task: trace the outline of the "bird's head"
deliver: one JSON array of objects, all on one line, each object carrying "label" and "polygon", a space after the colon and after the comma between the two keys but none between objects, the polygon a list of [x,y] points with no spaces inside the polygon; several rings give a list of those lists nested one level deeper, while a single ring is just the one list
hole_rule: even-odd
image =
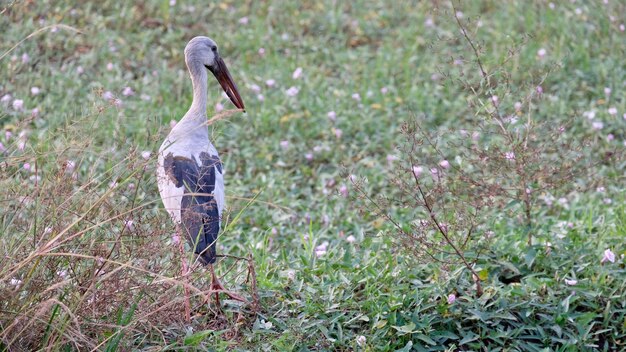
[{"label": "bird's head", "polygon": [[188,67],[192,67],[198,63],[207,68],[215,77],[225,92],[236,107],[240,109],[245,109],[243,102],[238,91],[237,87],[232,78],[225,63],[219,54],[217,45],[212,39],[202,36],[198,36],[191,39],[185,48],[185,60]]}]

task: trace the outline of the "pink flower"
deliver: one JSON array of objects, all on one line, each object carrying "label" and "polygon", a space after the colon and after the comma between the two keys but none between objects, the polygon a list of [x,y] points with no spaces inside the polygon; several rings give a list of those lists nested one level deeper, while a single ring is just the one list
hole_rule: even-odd
[{"label": "pink flower", "polygon": [[366,345],[367,338],[365,336],[361,335],[356,338],[356,342],[358,346],[363,347]]},{"label": "pink flower", "polygon": [[258,53],[260,56],[264,56],[266,51],[264,51],[266,50],[262,47],[258,49]]},{"label": "pink flower", "polygon": [[607,87],[605,87],[604,90],[605,95],[608,96],[611,94],[611,88]]},{"label": "pink flower", "polygon": [[541,48],[537,51],[537,55],[539,58],[543,58],[546,54],[547,53],[546,49],[542,48]]},{"label": "pink flower", "polygon": [[141,94],[140,97],[140,99],[145,101],[149,101],[151,100],[151,96],[146,94]]},{"label": "pink flower", "polygon": [[437,168],[431,168],[430,171],[433,177],[437,176],[439,172]]},{"label": "pink flower", "polygon": [[389,154],[386,158],[388,163],[390,163],[390,164],[399,159],[397,156]]},{"label": "pink flower", "polygon": [[448,161],[446,160],[442,160],[439,164],[442,168],[447,169],[451,166],[450,165]]},{"label": "pink flower", "polygon": [[417,178],[421,177],[420,176],[423,172],[423,167],[419,166],[413,166],[412,169],[412,171],[415,177]]},{"label": "pink flower", "polygon": [[305,159],[308,161],[312,161],[314,157],[312,153],[306,153],[305,155]]},{"label": "pink flower", "polygon": [[543,93],[543,89],[542,86],[538,86],[537,85],[536,90],[538,94],[542,94]]},{"label": "pink flower", "polygon": [[222,104],[218,102],[217,104],[216,102],[215,109],[217,113],[218,111],[218,113],[224,110],[224,108],[223,104]]},{"label": "pink flower", "polygon": [[614,140],[614,135],[612,134],[608,134],[607,137],[607,141],[609,141],[609,142]]},{"label": "pink flower", "polygon": [[424,22],[424,26],[427,27],[434,27],[434,22],[432,18],[431,17],[427,17],[425,21]]},{"label": "pink flower", "polygon": [[0,99],[0,103],[5,104],[3,105],[8,105],[12,98],[11,94],[4,94]]},{"label": "pink flower", "polygon": [[336,115],[335,111],[331,111],[327,113],[327,118],[328,116],[329,120],[334,121],[336,120]]},{"label": "pink flower", "polygon": [[603,122],[599,121],[594,121],[593,123],[592,121],[592,126],[594,130],[599,130],[603,128],[604,127]]},{"label": "pink flower", "polygon": [[275,81],[274,79],[267,79],[269,80],[265,80],[267,81],[265,82],[268,87],[270,87],[274,86],[276,82]]},{"label": "pink flower", "polygon": [[578,281],[574,279],[564,279],[564,281],[566,284],[571,286],[576,285]]},{"label": "pink flower", "polygon": [[517,112],[521,111],[522,105],[522,103],[518,101],[519,102],[515,102],[514,107]]},{"label": "pink flower", "polygon": [[356,101],[361,101],[361,98],[359,93],[353,93],[351,97]]},{"label": "pink flower", "polygon": [[505,152],[505,159],[510,160],[515,160],[515,156],[514,152]]},{"label": "pink flower", "polygon": [[615,261],[615,254],[610,250],[612,249],[606,249],[604,252],[603,258],[601,259],[601,263],[609,262],[614,263]]},{"label": "pink flower", "polygon": [[21,58],[22,63],[25,64],[29,62],[30,62],[30,58],[28,54],[26,53],[24,53]]},{"label": "pink flower", "polygon": [[342,137],[342,133],[343,133],[341,129],[334,129],[334,133],[337,139],[340,139]]},{"label": "pink flower", "polygon": [[626,29],[626,28],[625,24],[620,24],[619,26],[619,30],[622,32],[624,32]]},{"label": "pink flower", "polygon": [[347,242],[349,243],[353,243],[357,240],[356,239],[353,235],[349,235],[346,239]]},{"label": "pink flower", "polygon": [[347,188],[346,185],[342,184],[340,187],[339,191],[341,195],[345,198],[347,198],[349,193]]},{"label": "pink flower", "polygon": [[249,20],[248,17],[243,17],[238,20],[239,25],[240,24],[241,24],[245,25],[248,24]]},{"label": "pink flower", "polygon": [[110,91],[106,91],[102,94],[102,98],[106,100],[110,100],[114,98],[114,96],[112,92]]},{"label": "pink flower", "polygon": [[382,87],[380,90],[381,93],[384,94],[388,93],[388,88],[386,87]]},{"label": "pink flower", "polygon": [[82,66],[78,66],[76,69],[76,71],[79,75],[83,73],[84,73],[84,68]]},{"label": "pink flower", "polygon": [[149,160],[151,156],[151,152],[149,151],[143,151],[141,154],[142,158],[145,160]]},{"label": "pink flower", "polygon": [[114,67],[112,63],[110,61],[108,64],[107,62],[106,69],[109,71],[113,70]]},{"label": "pink flower", "polygon": [[260,101],[264,101],[265,99],[263,94],[257,94],[257,99]]},{"label": "pink flower", "polygon": [[0,142],[0,153],[2,153],[6,152],[6,147],[2,144],[4,143]]},{"label": "pink flower", "polygon": [[36,117],[39,116],[39,112],[40,112],[38,108],[33,108],[31,111],[31,115],[32,117]]},{"label": "pink flower", "polygon": [[293,79],[297,79],[301,77],[303,71],[301,67],[297,67],[293,73],[292,76]]},{"label": "pink flower", "polygon": [[24,101],[20,99],[17,99],[13,101],[12,106],[14,110],[18,111],[22,111],[24,106]]},{"label": "pink flower", "polygon": [[281,141],[280,144],[281,148],[286,149],[289,147],[289,141],[285,140]]},{"label": "pink flower", "polygon": [[40,92],[40,88],[35,86],[31,87],[31,94],[34,95],[38,95]]},{"label": "pink flower", "polygon": [[131,96],[135,94],[135,93],[132,88],[128,87],[125,87],[122,92],[123,95],[126,96]]},{"label": "pink flower", "polygon": [[126,220],[124,226],[126,230],[131,231],[134,229],[134,221],[129,219],[130,220]]},{"label": "pink flower", "polygon": [[611,115],[616,115],[617,113],[617,108],[613,107],[611,107],[606,111]]},{"label": "pink flower", "polygon": [[447,303],[449,304],[453,304],[456,300],[456,295],[454,294],[449,294],[447,298]]},{"label": "pink flower", "polygon": [[491,100],[494,106],[498,106],[499,101],[499,97],[495,95],[494,94],[491,98]]},{"label": "pink flower", "polygon": [[180,236],[177,234],[173,234],[172,237],[172,243],[176,245],[180,243]]},{"label": "pink flower", "polygon": [[24,163],[23,165],[23,169],[29,171],[31,170],[31,166],[30,163]]},{"label": "pink flower", "polygon": [[257,84],[251,84],[250,87],[253,92],[258,93],[261,91],[260,85],[259,87]]},{"label": "pink flower", "polygon": [[299,90],[297,87],[291,86],[286,92],[287,95],[292,97],[298,94]]}]

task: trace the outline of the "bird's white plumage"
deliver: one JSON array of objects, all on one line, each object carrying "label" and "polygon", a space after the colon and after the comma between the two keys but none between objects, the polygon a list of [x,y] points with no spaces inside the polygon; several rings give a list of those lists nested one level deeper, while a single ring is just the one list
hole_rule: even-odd
[{"label": "bird's white plumage", "polygon": [[[202,166],[200,155],[202,153],[208,153],[219,158],[218,152],[208,138],[208,132],[205,126],[199,127],[204,130],[199,133],[188,133],[184,139],[180,133],[184,126],[177,125],[166,139],[159,149],[157,171],[157,180],[159,191],[165,208],[175,223],[181,223],[181,205],[184,192],[184,186],[177,187],[166,173],[164,162],[165,156],[171,153],[174,157],[179,156],[191,159],[196,161],[199,167]],[[217,203],[218,213],[221,220],[222,212],[225,206],[224,174],[224,169],[215,166],[215,185],[214,196]]]}]

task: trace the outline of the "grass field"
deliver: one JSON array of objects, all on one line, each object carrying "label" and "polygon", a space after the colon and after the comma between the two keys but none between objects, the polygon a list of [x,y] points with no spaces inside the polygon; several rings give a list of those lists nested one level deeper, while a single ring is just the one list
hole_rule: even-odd
[{"label": "grass field", "polygon": [[[464,1],[460,2],[374,1],[300,3],[293,1],[246,2],[154,1],[122,2],[106,0],[77,4],[67,1],[14,1],[0,4],[0,250],[0,350],[132,350],[547,351],[626,350],[626,191],[626,68],[626,5],[620,1]],[[163,209],[155,183],[156,150],[173,124],[183,116],[191,103],[191,88],[182,51],[188,40],[200,34],[216,40],[246,105],[247,114],[235,113],[209,127],[226,169],[228,214],[217,252],[230,255],[216,266],[226,285],[251,299],[248,305],[226,300],[221,308],[202,304],[209,287],[207,272],[200,267],[182,278],[174,226]],[[210,78],[208,116],[233,107]],[[192,322],[184,321],[183,286],[192,293]]]}]

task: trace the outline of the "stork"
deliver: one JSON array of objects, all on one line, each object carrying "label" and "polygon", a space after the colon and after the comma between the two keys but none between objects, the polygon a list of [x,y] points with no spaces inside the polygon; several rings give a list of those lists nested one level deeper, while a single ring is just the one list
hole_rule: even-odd
[{"label": "stork", "polygon": [[[225,289],[214,272],[213,265],[216,261],[216,246],[222,214],[225,206],[224,170],[216,149],[209,139],[206,110],[207,106],[207,70],[212,73],[234,105],[245,112],[244,104],[214,41],[208,37],[198,36],[190,40],[184,50],[185,60],[193,86],[193,99],[189,109],[180,121],[173,128],[159,149],[157,171],[158,188],[165,208],[177,226],[180,238],[186,238],[201,263],[208,266],[212,277],[211,288],[219,305],[219,293],[223,292],[233,299],[245,301],[242,297]],[[189,319],[189,302],[187,290],[185,288],[186,310]],[[183,275],[187,274],[187,266],[182,258]],[[183,251],[182,242],[178,248]]]}]

